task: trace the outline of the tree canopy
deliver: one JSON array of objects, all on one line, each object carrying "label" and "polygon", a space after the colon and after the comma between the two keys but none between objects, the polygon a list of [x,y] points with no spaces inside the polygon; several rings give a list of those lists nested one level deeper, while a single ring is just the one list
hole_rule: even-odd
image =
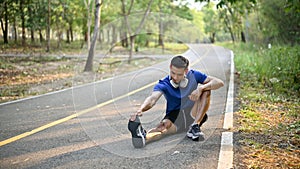
[{"label": "tree canopy", "polygon": [[[71,44],[75,41],[82,41],[82,47],[86,46],[89,49],[93,31],[99,31],[96,38],[100,47],[106,44],[114,46],[119,44],[126,48],[132,48],[136,42],[135,48],[148,45],[151,40],[164,48],[164,41],[171,38],[164,36],[175,30],[179,22],[169,17],[161,17],[164,15],[174,16],[190,22],[194,26],[203,33],[193,35],[193,31],[189,30],[191,26],[186,26],[180,29],[181,32],[186,32],[186,37],[181,38],[190,43],[198,42],[233,41],[243,41],[241,42],[253,41],[256,43],[282,43],[294,45],[299,44],[300,14],[299,16],[300,5],[298,0],[289,0],[285,1],[279,0],[270,1],[266,0],[221,0],[216,2],[209,0],[195,0],[195,2],[200,2],[206,5],[199,11],[190,8],[184,0],[180,0],[180,5],[175,5],[174,1],[146,0],[148,1],[134,0],[114,0],[101,2],[101,6],[99,20],[100,24],[98,29],[94,29],[96,21],[95,20],[96,5],[95,0],[72,1],[68,0],[6,0],[1,1],[0,14],[1,31],[0,35],[1,39],[0,44],[17,43],[24,46],[33,44],[50,50],[49,45],[56,43],[55,49],[59,49],[62,43],[67,43]],[[160,16],[155,18],[155,22],[146,22],[152,18],[146,16],[147,10],[151,13],[160,13]],[[145,17],[136,18],[127,23],[125,18],[138,13]],[[105,26],[119,20],[118,24],[111,24],[110,27]],[[139,32],[139,30],[148,30],[145,35],[145,31]]]}]

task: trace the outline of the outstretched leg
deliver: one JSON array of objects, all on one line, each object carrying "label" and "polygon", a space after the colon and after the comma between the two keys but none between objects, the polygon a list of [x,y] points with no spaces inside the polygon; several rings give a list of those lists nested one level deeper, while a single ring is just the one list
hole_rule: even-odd
[{"label": "outstretched leg", "polygon": [[152,129],[147,132],[146,137],[146,143],[150,143],[149,142],[158,140],[167,135],[176,133],[177,129],[175,125],[168,119],[164,119],[157,127]]}]

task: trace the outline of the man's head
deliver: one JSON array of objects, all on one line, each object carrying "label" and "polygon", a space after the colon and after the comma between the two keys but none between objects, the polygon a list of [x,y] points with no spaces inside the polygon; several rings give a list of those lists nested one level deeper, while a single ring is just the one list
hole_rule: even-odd
[{"label": "man's head", "polygon": [[179,83],[184,77],[185,75],[188,71],[189,61],[184,57],[179,55],[172,58],[170,66],[170,75],[172,79],[175,83]]}]

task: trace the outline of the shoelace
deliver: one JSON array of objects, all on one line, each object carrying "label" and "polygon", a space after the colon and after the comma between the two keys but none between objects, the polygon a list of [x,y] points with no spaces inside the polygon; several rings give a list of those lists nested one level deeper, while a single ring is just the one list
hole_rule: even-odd
[{"label": "shoelace", "polygon": [[191,127],[195,130],[193,131],[200,132],[200,129],[198,125],[194,125]]}]

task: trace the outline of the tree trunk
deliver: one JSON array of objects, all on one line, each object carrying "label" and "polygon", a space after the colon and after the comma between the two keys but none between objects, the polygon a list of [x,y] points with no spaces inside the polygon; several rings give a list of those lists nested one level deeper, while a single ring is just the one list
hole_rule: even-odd
[{"label": "tree trunk", "polygon": [[[107,42],[109,45],[110,41],[110,29],[107,29],[106,33],[107,31]],[[105,37],[104,40],[105,42]]]},{"label": "tree trunk", "polygon": [[86,4],[87,12],[87,28],[88,28],[85,38],[86,36],[86,40],[88,49],[89,51],[90,45],[90,36],[91,22],[90,5],[91,1],[89,0],[88,1],[87,3],[86,0],[84,0],[85,6]]},{"label": "tree trunk", "polygon": [[121,37],[122,47],[123,47],[127,48],[128,46],[128,42],[127,33],[128,32],[124,31],[125,32],[121,31]]},{"label": "tree trunk", "polygon": [[126,30],[121,32],[122,36],[122,46],[127,48],[128,46],[128,40],[127,35],[128,33],[130,37],[131,35],[131,28],[128,24],[128,18],[127,18],[131,11],[133,4],[134,0],[131,0],[130,2],[130,6],[128,10],[128,12],[126,12],[125,1],[123,0],[121,0],[122,4],[122,8],[121,10],[124,17],[124,19],[122,23],[126,29],[124,29]]},{"label": "tree trunk", "polygon": [[62,35],[62,31],[61,31],[59,26],[57,26],[58,28],[57,35],[58,39],[57,44],[57,48],[60,49],[61,47],[61,43],[62,37],[61,39]]},{"label": "tree trunk", "polygon": [[35,40],[34,33],[34,29],[32,28],[30,29],[31,33],[31,42],[34,42]]},{"label": "tree trunk", "polygon": [[14,36],[14,40],[17,44],[18,36],[16,23],[16,18],[15,17],[13,24]]},{"label": "tree trunk", "polygon": [[7,44],[8,44],[8,13],[7,2],[4,2],[4,25],[3,22],[2,18],[0,19],[1,23],[2,32],[3,32],[4,43]]},{"label": "tree trunk", "polygon": [[99,33],[98,38],[98,40],[101,44],[104,40],[104,34],[103,30],[100,30]]},{"label": "tree trunk", "polygon": [[91,44],[89,51],[88,58],[85,66],[84,71],[93,71],[93,61],[95,49],[98,34],[100,25],[100,20],[101,12],[102,0],[96,0],[95,3],[96,7],[95,16],[95,25],[94,29],[93,36]]},{"label": "tree trunk", "polygon": [[20,0],[20,8],[21,20],[22,34],[22,45],[24,46],[26,42],[26,37],[25,32],[26,34],[25,29],[25,18],[24,9],[24,5],[25,1],[24,0]]},{"label": "tree trunk", "polygon": [[231,28],[229,28],[230,33],[233,43],[235,42],[235,37],[233,32]]},{"label": "tree trunk", "polygon": [[158,46],[163,46],[164,45],[163,40],[163,24],[161,20],[159,23],[159,33],[158,42]]},{"label": "tree trunk", "polygon": [[72,24],[71,22],[69,29],[70,33],[71,41],[72,43],[74,41],[73,32]]},{"label": "tree trunk", "polygon": [[44,42],[43,41],[43,38],[42,31],[43,30],[39,29],[39,35],[40,43]]},{"label": "tree trunk", "polygon": [[112,28],[112,44],[111,42],[112,45],[116,43],[117,41],[116,27],[113,25]]},{"label": "tree trunk", "polygon": [[246,43],[246,39],[245,34],[242,30],[241,33],[241,39],[243,43]]},{"label": "tree trunk", "polygon": [[159,5],[160,14],[159,23],[159,36],[158,45],[162,47],[162,52],[163,54],[165,49],[164,46],[164,39],[163,41],[164,33],[164,24],[162,20],[163,16],[162,15],[162,7],[160,2]]},{"label": "tree trunk", "polygon": [[130,36],[130,46],[129,55],[128,62],[130,65],[132,58],[133,52],[135,44],[135,39],[136,35],[132,35],[134,36]]},{"label": "tree trunk", "polygon": [[225,23],[225,24],[230,33],[233,43],[235,42],[235,37],[233,31],[231,27],[230,21],[226,13],[225,15],[225,21],[224,19]]},{"label": "tree trunk", "polygon": [[68,28],[66,32],[67,38],[66,43],[70,44],[70,30]]},{"label": "tree trunk", "polygon": [[[29,19],[28,23],[29,21],[30,23],[29,22],[30,26],[30,32],[31,42],[33,43],[35,40],[34,34],[35,30],[35,28],[34,28],[32,19]],[[29,0],[27,0],[28,6],[29,4],[28,11],[29,18],[33,18],[33,14],[32,9],[30,5],[32,2]]]},{"label": "tree trunk", "polygon": [[215,37],[216,33],[214,32],[213,32],[210,38],[211,43],[215,43]]},{"label": "tree trunk", "polygon": [[47,30],[46,34],[47,42],[47,47],[46,52],[50,52],[50,33],[51,19],[51,5],[50,7],[51,3],[51,0],[48,0],[48,8],[47,23]]}]

